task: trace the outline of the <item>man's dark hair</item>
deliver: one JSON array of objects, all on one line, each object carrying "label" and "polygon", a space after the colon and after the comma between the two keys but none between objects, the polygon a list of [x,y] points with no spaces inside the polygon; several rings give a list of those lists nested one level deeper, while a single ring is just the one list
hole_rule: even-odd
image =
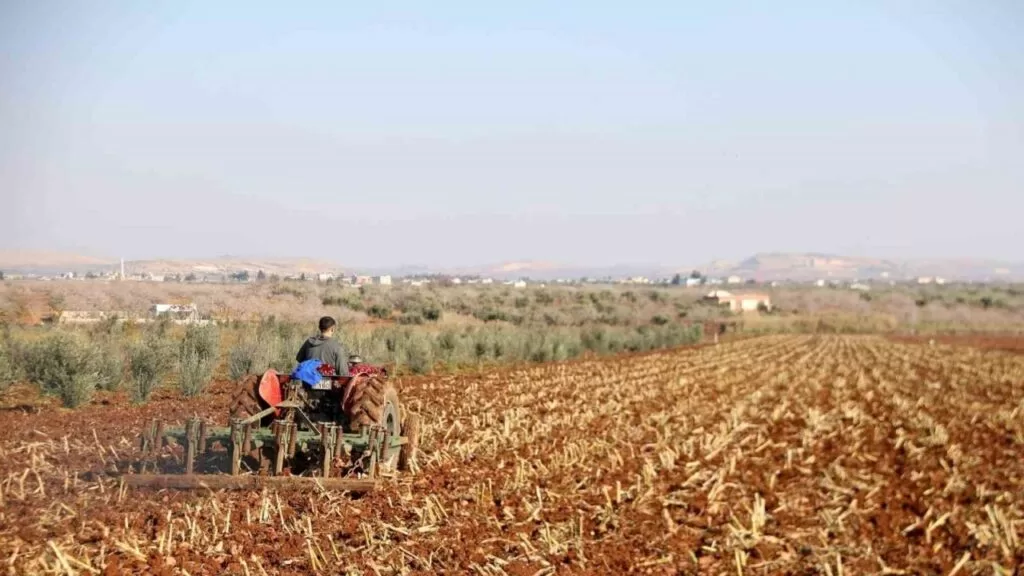
[{"label": "man's dark hair", "polygon": [[323,332],[328,330],[336,325],[336,321],[331,317],[325,316],[319,319],[319,331]]}]

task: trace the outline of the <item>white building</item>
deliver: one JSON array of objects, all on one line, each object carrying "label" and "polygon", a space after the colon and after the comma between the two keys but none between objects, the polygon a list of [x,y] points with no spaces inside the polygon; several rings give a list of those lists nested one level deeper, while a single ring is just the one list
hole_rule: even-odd
[{"label": "white building", "polygon": [[734,275],[728,277],[726,282],[728,283],[726,284],[742,284],[743,280],[741,277]]},{"label": "white building", "polygon": [[150,310],[154,316],[167,315],[176,320],[180,320],[195,321],[199,319],[197,307],[193,304],[184,305],[172,304],[155,304]]},{"label": "white building", "polygon": [[648,284],[652,281],[646,277],[642,276],[634,276],[624,280],[623,283],[630,284]]},{"label": "white building", "polygon": [[861,283],[853,283],[855,284],[851,284],[850,288],[853,290],[864,291],[868,291],[871,289],[869,285]]},{"label": "white building", "polygon": [[493,280],[490,278],[484,278],[479,282],[482,284],[488,284],[488,285],[493,283]]},{"label": "white building", "polygon": [[335,277],[332,273],[321,273],[317,275],[318,281],[322,282],[333,281]]},{"label": "white building", "polygon": [[517,280],[511,285],[516,288],[525,288],[526,286],[526,282],[522,280]]},{"label": "white building", "polygon": [[687,277],[685,281],[685,286],[690,287],[699,286],[702,282],[702,278]]},{"label": "white building", "polygon": [[392,280],[390,275],[382,275],[375,278],[376,283],[380,285],[392,285]]},{"label": "white building", "polygon": [[736,312],[741,312],[756,311],[763,307],[770,311],[772,306],[769,295],[758,293],[754,293],[732,294],[723,290],[716,290],[709,293],[705,298],[715,301],[720,305],[728,305],[730,310]]}]

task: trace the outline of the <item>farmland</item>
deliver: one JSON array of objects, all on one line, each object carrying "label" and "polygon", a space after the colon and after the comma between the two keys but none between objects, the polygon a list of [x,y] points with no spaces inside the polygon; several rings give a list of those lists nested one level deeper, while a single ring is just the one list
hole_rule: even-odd
[{"label": "farmland", "polygon": [[419,470],[385,482],[381,489],[361,497],[320,492],[184,493],[128,490],[113,475],[137,456],[136,431],[156,413],[182,418],[196,414],[224,423],[231,384],[219,381],[205,394],[190,401],[162,388],[147,405],[133,406],[118,394],[102,395],[80,410],[22,407],[15,393],[5,399],[6,434],[0,442],[0,556],[11,574],[306,574],[311,573],[650,574],[882,574],[1012,574],[1024,565],[1024,355],[969,347],[896,342],[875,336],[773,335],[703,346],[398,379],[402,399],[425,418]]},{"label": "farmland", "polygon": [[[522,290],[503,285],[421,286],[342,286],[334,284],[283,281],[245,284],[201,284],[170,282],[116,282],[82,281],[54,282],[8,281],[0,283],[0,323],[33,324],[66,311],[118,311],[128,315],[143,315],[156,303],[195,303],[200,313],[224,325],[268,318],[310,326],[325,312],[347,326],[398,324],[410,326],[454,326],[494,324],[549,328],[597,326],[626,327],[681,321],[719,320],[730,314],[701,300],[715,285],[689,288],[631,285],[529,286]],[[908,285],[875,285],[870,292],[796,285],[726,287],[738,293],[751,289],[771,295],[772,314],[726,318],[750,332],[872,332],[902,330],[925,332],[1021,332],[1024,325],[1024,286],[1018,284]]]}]

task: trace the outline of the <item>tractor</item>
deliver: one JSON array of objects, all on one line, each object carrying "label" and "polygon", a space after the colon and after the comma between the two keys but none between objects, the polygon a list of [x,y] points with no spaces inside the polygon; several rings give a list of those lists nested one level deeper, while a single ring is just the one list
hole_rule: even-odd
[{"label": "tractor", "polygon": [[[142,452],[147,455],[159,454],[166,445],[183,446],[184,474],[126,474],[129,485],[168,488],[243,488],[261,485],[288,485],[313,481],[327,488],[357,491],[371,490],[382,472],[407,471],[413,468],[419,439],[419,416],[403,408],[385,367],[366,364],[356,356],[350,358],[350,376],[336,376],[331,366],[312,359],[302,363],[289,375],[270,368],[260,375],[251,375],[239,381],[229,403],[229,427],[217,428],[198,418],[189,419],[183,428],[166,429],[161,421],[152,421],[141,436]],[[230,465],[230,474],[196,474],[197,462],[216,454],[217,445],[225,449]]]}]

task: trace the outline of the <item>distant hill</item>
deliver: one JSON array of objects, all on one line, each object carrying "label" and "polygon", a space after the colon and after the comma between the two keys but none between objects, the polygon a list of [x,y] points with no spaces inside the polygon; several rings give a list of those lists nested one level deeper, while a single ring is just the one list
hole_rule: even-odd
[{"label": "distant hill", "polygon": [[[173,259],[125,260],[126,273],[131,274],[214,274],[224,274],[246,270],[254,273],[261,270],[268,274],[314,274],[324,272],[337,272],[342,269],[337,263],[307,258],[251,258],[231,256],[221,256],[208,259]],[[0,255],[0,270],[21,273],[52,274],[72,271],[78,273],[115,271],[120,269],[120,259],[107,259],[63,253],[2,251]]]},{"label": "distant hill", "polygon": [[71,253],[47,251],[32,251],[0,250],[0,270],[26,272],[55,273],[81,270],[85,268],[94,267],[101,268],[113,265],[113,259]]},{"label": "distant hill", "polygon": [[[937,276],[953,280],[1007,280],[1024,281],[1024,263],[1010,263],[984,259],[899,260],[816,253],[773,253],[756,254],[741,261],[717,261],[695,266],[644,264],[627,264],[604,266],[581,266],[543,261],[517,261],[474,266],[440,268],[418,265],[367,268],[347,267],[331,261],[305,258],[262,258],[225,255],[206,259],[161,259],[126,261],[126,269],[131,274],[149,273],[156,275],[197,273],[213,275],[226,274],[246,270],[252,273],[262,270],[267,274],[289,275],[330,273],[389,274],[397,276],[435,274],[491,277],[497,279],[528,278],[545,281],[585,277],[597,279],[634,277],[667,278],[677,273],[686,275],[695,270],[712,277],[738,276],[759,281],[790,280],[794,281],[872,279],[888,278],[895,280]],[[119,269],[120,261],[68,253],[0,251],[0,270],[8,272],[51,274],[72,271],[77,273],[111,271]]]},{"label": "distant hill", "polygon": [[190,273],[203,274],[228,274],[244,270],[255,273],[262,269],[266,274],[290,275],[328,273],[338,273],[342,267],[336,263],[322,260],[303,258],[250,258],[226,256],[207,259],[167,259],[126,261],[125,265],[127,274],[149,273],[154,274],[179,274],[186,275]]},{"label": "distant hill", "polygon": [[980,259],[895,260],[863,257],[854,257],[817,253],[761,253],[739,262],[716,262],[699,269],[710,276],[727,276],[732,275],[766,281],[777,280],[807,281],[821,279],[833,279],[842,280],[887,278],[897,280],[924,277],[941,277],[949,279],[976,280],[1024,279],[1024,263],[1011,263]]},{"label": "distant hill", "polygon": [[815,253],[764,253],[755,255],[737,263],[720,263],[710,266],[707,274],[715,276],[737,275],[742,277],[769,280],[813,280],[821,278],[849,279],[858,278],[879,278],[886,274],[893,277],[902,275],[901,267],[898,263],[888,260],[869,258],[852,257]]},{"label": "distant hill", "polygon": [[460,269],[452,272],[490,276],[497,278],[526,277],[541,280],[550,280],[558,278],[617,278],[641,276],[652,278],[664,278],[679,274],[686,275],[695,270],[712,277],[738,276],[761,281],[789,280],[793,281],[875,279],[903,280],[924,277],[940,277],[952,280],[1024,280],[1024,263],[1011,263],[980,259],[898,260],[816,253],[760,253],[740,261],[717,261],[695,266],[679,266],[628,264],[603,267],[582,267],[548,263],[516,262],[513,266],[499,265]]}]

